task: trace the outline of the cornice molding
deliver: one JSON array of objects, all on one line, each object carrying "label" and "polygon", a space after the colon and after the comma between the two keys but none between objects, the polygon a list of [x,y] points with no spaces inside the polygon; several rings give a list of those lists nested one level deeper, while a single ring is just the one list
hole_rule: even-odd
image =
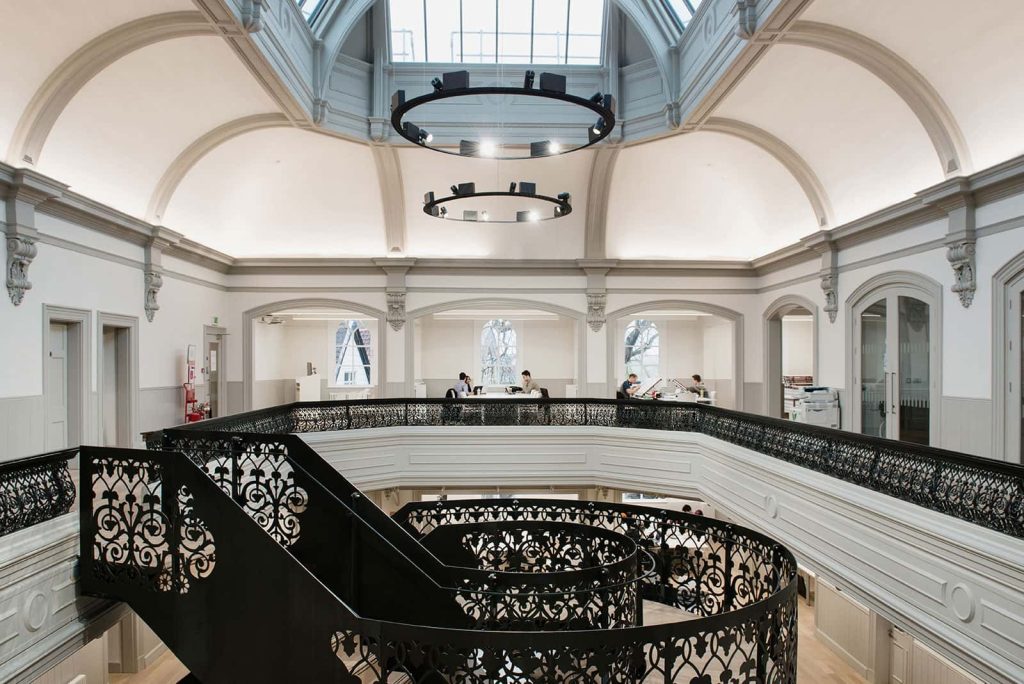
[{"label": "cornice molding", "polygon": [[947,211],[938,206],[939,198],[970,192],[976,207],[1024,192],[1024,155],[967,177],[951,179],[927,189],[909,199],[828,231],[821,231],[770,254],[748,261],[573,259],[552,260],[404,258],[234,258],[185,237],[168,228],[153,225],[66,189],[64,185],[32,170],[16,169],[0,161],[0,196],[6,197],[27,178],[34,187],[61,190],[39,204],[35,210],[145,248],[156,234],[173,235],[163,253],[222,274],[231,275],[383,275],[388,267],[401,265],[414,275],[494,275],[495,271],[517,276],[555,275],[587,277],[592,269],[602,269],[610,276],[755,278],[818,259],[821,255],[818,242],[827,238],[836,251],[877,239],[932,221],[948,219]]}]

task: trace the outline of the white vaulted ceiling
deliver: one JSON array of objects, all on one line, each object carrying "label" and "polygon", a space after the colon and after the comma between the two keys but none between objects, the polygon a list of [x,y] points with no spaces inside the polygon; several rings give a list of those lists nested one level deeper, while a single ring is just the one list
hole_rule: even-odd
[{"label": "white vaulted ceiling", "polygon": [[[566,259],[593,257],[593,235],[604,235],[608,258],[752,259],[786,246],[823,227],[834,228],[896,203],[949,177],[972,173],[1024,153],[1024,1],[994,0],[964,6],[962,0],[814,0],[717,105],[706,121],[684,122],[698,130],[624,145],[611,168],[606,220],[601,220],[601,179],[609,156],[587,151],[556,158],[509,163],[449,157],[414,148],[347,140],[283,111],[251,69],[190,0],[51,0],[44,2],[1,0],[0,153],[9,166],[29,166],[70,186],[71,190],[236,257],[376,257],[391,254],[455,258]],[[543,193],[571,192],[575,212],[565,219],[541,224],[481,225],[439,221],[421,213],[422,194],[473,180],[480,190],[533,180]],[[643,33],[659,67],[671,61],[666,45],[676,38],[644,31],[642,2],[615,2],[624,15],[626,36]],[[138,22],[178,23],[186,28],[137,45],[131,41]],[[326,4],[325,13],[371,6],[365,2]],[[48,108],[40,95],[55,92],[68,96]],[[110,60],[81,51],[99,41]]]},{"label": "white vaulted ceiling", "polygon": [[382,256],[386,254],[384,221],[380,191],[370,147],[298,129],[279,127],[250,132],[227,141],[201,159],[181,183],[168,208],[164,223],[182,229],[214,248],[239,257],[293,257]]},{"label": "white vaulted ceiling", "polygon": [[814,212],[796,180],[780,162],[756,145],[725,134],[699,132],[628,148],[620,153],[612,181],[608,212],[607,235],[608,255],[613,258],[699,259],[751,259],[791,243],[817,229]]}]

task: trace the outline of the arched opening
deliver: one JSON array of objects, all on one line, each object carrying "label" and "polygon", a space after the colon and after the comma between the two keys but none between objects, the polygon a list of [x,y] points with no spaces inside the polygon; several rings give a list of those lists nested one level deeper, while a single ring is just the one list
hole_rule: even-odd
[{"label": "arched opening", "polygon": [[874,277],[860,286],[847,301],[847,326],[851,355],[848,360],[847,375],[852,394],[852,429],[865,435],[936,446],[939,442],[939,416],[941,393],[941,285],[917,273],[895,272]]},{"label": "arched opening", "polygon": [[312,299],[277,302],[252,309],[243,314],[243,390],[246,409],[250,410],[297,401],[318,401],[380,397],[385,376],[384,359],[383,313],[360,304],[330,299]]},{"label": "arched opening", "polygon": [[765,374],[763,404],[765,414],[772,417],[789,418],[801,387],[815,385],[818,376],[817,307],[810,300],[794,295],[788,295],[773,302],[764,313],[764,364]]},{"label": "arched opening", "polygon": [[406,327],[406,375],[409,393],[414,396],[443,397],[463,372],[471,376],[473,387],[480,386],[492,392],[502,391],[505,386],[521,384],[521,372],[528,369],[536,381],[553,397],[576,396],[577,388],[584,382],[583,369],[585,358],[584,313],[547,303],[528,300],[478,299],[439,304],[409,312]]},{"label": "arched opening", "polygon": [[994,439],[993,454],[996,459],[1024,463],[1024,408],[1021,397],[1022,385],[1024,381],[1024,251],[1002,267],[993,277],[993,386],[992,390],[994,423],[993,435]]},{"label": "arched opening", "polygon": [[681,386],[688,387],[695,385],[692,376],[699,375],[714,404],[727,408],[742,409],[742,315],[729,309],[699,302],[675,301],[660,301],[631,306],[608,314],[608,396],[615,396],[615,391],[630,373],[636,373],[641,380],[661,379],[660,389],[670,392]]}]

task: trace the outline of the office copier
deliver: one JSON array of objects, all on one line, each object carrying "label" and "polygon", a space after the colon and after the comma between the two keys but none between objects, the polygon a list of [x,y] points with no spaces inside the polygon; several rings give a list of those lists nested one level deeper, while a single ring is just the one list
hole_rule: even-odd
[{"label": "office copier", "polygon": [[800,391],[795,407],[791,414],[792,420],[814,425],[839,429],[840,425],[840,414],[839,395],[837,390],[826,387],[803,387]]}]

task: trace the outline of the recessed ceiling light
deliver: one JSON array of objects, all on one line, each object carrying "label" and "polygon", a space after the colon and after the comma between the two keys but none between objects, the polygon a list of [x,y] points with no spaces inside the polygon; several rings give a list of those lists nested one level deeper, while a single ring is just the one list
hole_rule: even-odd
[{"label": "recessed ceiling light", "polygon": [[496,152],[496,146],[493,142],[487,141],[482,141],[479,148],[480,156],[485,157],[493,157]]}]

